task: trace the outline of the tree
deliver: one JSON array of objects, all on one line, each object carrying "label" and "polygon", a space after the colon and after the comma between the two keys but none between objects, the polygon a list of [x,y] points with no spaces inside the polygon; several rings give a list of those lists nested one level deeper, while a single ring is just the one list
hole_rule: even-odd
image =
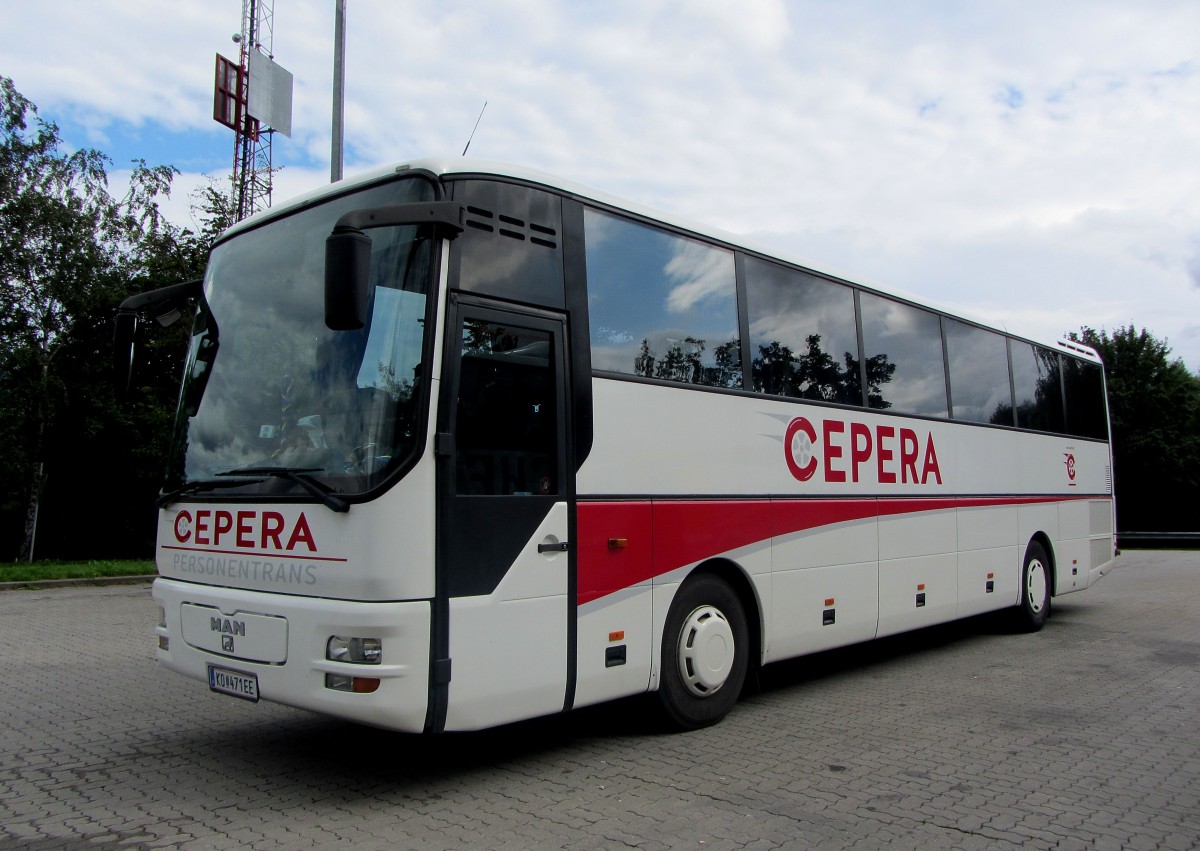
[{"label": "tree", "polygon": [[846,375],[832,356],[821,347],[821,334],[810,334],[806,338],[807,351],[797,359],[798,384],[802,387],[804,397],[824,401],[846,401],[845,396]]},{"label": "tree", "polygon": [[670,349],[658,364],[655,373],[656,378],[689,383],[700,383],[701,375],[701,358],[707,341],[688,336],[681,341],[672,339]]},{"label": "tree", "polygon": [[773,341],[767,345],[759,345],[759,355],[752,360],[753,382],[754,390],[775,395],[799,396],[799,390],[796,373],[797,358],[791,348],[777,341]]},{"label": "tree", "polygon": [[1086,327],[1068,337],[1097,349],[1105,364],[1111,426],[1114,485],[1119,531],[1195,531],[1200,529],[1200,519],[1194,507],[1200,502],[1200,378],[1189,371],[1181,359],[1170,359],[1171,347],[1144,329],[1138,331],[1131,325],[1110,332]]},{"label": "tree", "polygon": [[[0,511],[20,515],[19,555],[29,557],[47,476],[65,472],[71,446],[91,441],[111,429],[114,419],[108,370],[112,312],[121,299],[148,286],[151,276],[187,271],[194,275],[203,249],[200,237],[169,225],[159,214],[157,199],[169,193],[175,168],[135,163],[127,195],[118,199],[108,193],[107,156],[93,149],[66,151],[57,126],[38,117],[36,107],[16,90],[11,80],[0,76],[0,323],[0,410],[5,500]],[[101,459],[112,455],[102,446],[93,446]],[[96,465],[84,463],[83,470],[95,470]]]},{"label": "tree", "polygon": [[705,384],[718,387],[740,389],[742,384],[741,344],[739,339],[733,339],[717,346],[714,350],[714,366],[706,370]]},{"label": "tree", "polygon": [[635,358],[634,365],[634,374],[639,376],[648,377],[653,377],[654,373],[655,359],[652,352],[649,347],[648,339],[644,338],[641,344],[639,355]]}]

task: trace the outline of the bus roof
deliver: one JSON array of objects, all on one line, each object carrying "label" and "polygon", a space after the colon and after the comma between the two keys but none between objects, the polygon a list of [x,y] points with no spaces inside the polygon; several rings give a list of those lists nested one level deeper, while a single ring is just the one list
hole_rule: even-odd
[{"label": "bus roof", "polygon": [[732,233],[652,208],[581,184],[539,171],[496,161],[461,157],[428,157],[370,170],[342,181],[316,188],[235,224],[223,235],[222,239],[276,217],[313,204],[329,197],[358,189],[412,172],[423,172],[441,177],[495,177],[546,187],[575,197],[617,209],[765,257],[776,259],[868,290],[895,297],[974,324],[1033,342],[1095,362],[1101,361],[1095,350],[1084,344],[1061,338],[1047,340],[1000,327],[994,323],[946,306],[926,297],[845,274]]}]

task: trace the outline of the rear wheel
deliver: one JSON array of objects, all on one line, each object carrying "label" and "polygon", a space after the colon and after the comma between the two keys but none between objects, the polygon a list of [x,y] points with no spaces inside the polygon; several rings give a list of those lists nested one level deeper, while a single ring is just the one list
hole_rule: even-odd
[{"label": "rear wheel", "polygon": [[1015,619],[1018,627],[1024,631],[1032,632],[1041,629],[1048,617],[1051,603],[1051,571],[1049,558],[1043,546],[1035,541],[1029,544],[1026,552],[1021,575],[1021,598],[1016,613]]},{"label": "rear wheel", "polygon": [[696,729],[719,722],[732,708],[739,696],[747,674],[749,655],[749,636],[744,611],[736,594],[726,582],[714,576],[705,575],[689,580],[678,592],[669,611],[663,635],[659,698],[666,716],[673,725],[683,729]]}]

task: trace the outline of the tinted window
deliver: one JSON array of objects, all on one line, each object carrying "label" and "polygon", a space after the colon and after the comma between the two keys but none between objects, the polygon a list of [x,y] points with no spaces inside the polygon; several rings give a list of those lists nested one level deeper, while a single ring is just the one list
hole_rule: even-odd
[{"label": "tinted window", "polygon": [[759,392],[817,400],[862,405],[862,398],[853,292],[849,287],[753,258],[745,260],[746,295],[753,363],[753,388]]},{"label": "tinted window", "polygon": [[733,253],[698,241],[677,236],[662,230],[587,208],[585,226],[588,303],[593,368],[709,386],[741,388],[742,378]]},{"label": "tinted window", "polygon": [[452,183],[454,199],[466,204],[465,230],[453,243],[457,288],[527,303],[560,307],[564,306],[563,264],[561,244],[561,202],[558,197],[539,190],[491,181],[465,180]]},{"label": "tinted window", "polygon": [[544,495],[558,493],[556,413],[556,387],[552,364],[550,335],[540,331],[469,319],[462,325],[460,383],[456,415],[456,487],[459,494],[492,495]]},{"label": "tinted window", "polygon": [[966,421],[1010,425],[1014,425],[1006,341],[1000,334],[946,318],[944,322],[953,412],[953,418]]},{"label": "tinted window", "polygon": [[1102,366],[1066,356],[1063,360],[1063,372],[1065,383],[1067,411],[1067,426],[1071,434],[1090,438],[1107,439],[1108,433]]},{"label": "tinted window", "polygon": [[933,313],[864,292],[860,297],[869,407],[945,418],[947,412],[945,373],[939,318]]},{"label": "tinted window", "polygon": [[1058,354],[1048,349],[1013,340],[1011,344],[1012,369],[1016,399],[1017,426],[1024,428],[1055,432],[1064,432],[1064,422],[1061,380]]}]

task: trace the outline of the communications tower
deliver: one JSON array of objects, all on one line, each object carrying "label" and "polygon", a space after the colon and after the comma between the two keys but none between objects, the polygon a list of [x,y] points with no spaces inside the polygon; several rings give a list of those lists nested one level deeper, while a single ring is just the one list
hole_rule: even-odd
[{"label": "communications tower", "polygon": [[238,64],[217,54],[214,119],[236,132],[232,176],[236,219],[240,220],[270,206],[273,174],[272,143],[275,131],[290,137],[292,75],[274,62],[273,42],[274,28],[274,0],[243,0],[241,31],[233,37],[241,49]]}]

